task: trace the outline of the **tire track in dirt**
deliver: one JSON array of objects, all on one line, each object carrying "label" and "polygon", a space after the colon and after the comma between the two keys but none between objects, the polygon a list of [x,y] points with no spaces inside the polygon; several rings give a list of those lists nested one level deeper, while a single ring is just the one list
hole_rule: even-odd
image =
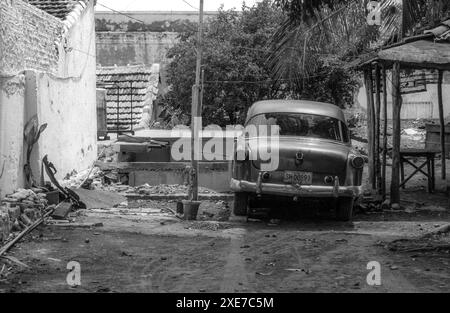
[{"label": "tire track in dirt", "polygon": [[241,290],[248,285],[247,271],[245,267],[245,263],[242,258],[241,251],[245,241],[246,229],[240,228],[234,228],[233,231],[233,235],[230,239],[229,252],[224,268],[223,279],[222,284],[221,282],[220,292],[225,293],[232,293]]}]

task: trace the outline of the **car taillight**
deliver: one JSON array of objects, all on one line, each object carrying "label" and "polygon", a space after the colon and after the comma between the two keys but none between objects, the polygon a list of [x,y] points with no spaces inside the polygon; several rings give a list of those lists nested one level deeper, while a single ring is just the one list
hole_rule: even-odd
[{"label": "car taillight", "polygon": [[354,168],[359,169],[363,168],[365,162],[363,158],[359,156],[355,156],[351,158],[351,163]]}]

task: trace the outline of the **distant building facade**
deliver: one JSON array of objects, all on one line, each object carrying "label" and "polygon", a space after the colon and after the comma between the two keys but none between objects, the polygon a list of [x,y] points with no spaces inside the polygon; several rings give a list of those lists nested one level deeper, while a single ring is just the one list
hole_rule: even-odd
[{"label": "distant building facade", "polygon": [[[167,51],[177,42],[179,33],[184,31],[190,28],[195,29],[198,18],[198,13],[194,11],[165,11],[163,12],[126,12],[126,14],[118,14],[114,12],[96,12],[96,31],[97,61],[98,65],[105,66],[111,66],[144,65],[151,66],[158,62],[161,66],[161,71],[163,76],[164,69],[168,62],[166,55]],[[217,15],[219,12],[205,12],[205,19]]]}]

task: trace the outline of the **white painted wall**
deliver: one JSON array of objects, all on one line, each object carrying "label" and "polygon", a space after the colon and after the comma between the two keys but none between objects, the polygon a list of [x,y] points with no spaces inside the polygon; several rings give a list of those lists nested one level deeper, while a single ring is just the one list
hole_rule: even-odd
[{"label": "white painted wall", "polygon": [[31,156],[31,165],[35,179],[39,181],[41,166],[41,160],[47,154],[50,160],[58,170],[56,177],[60,179],[73,170],[79,171],[89,168],[97,157],[96,83],[95,33],[93,4],[91,3],[73,27],[69,31],[65,45],[60,47],[58,67],[56,75],[30,70],[21,73],[9,78],[0,78],[0,174],[4,163],[3,176],[0,180],[1,195],[8,194],[20,187],[24,187],[24,177],[23,170],[25,149],[23,137],[24,125],[33,115],[37,114],[39,126],[47,122],[48,126],[43,133]]},{"label": "white painted wall", "polygon": [[[439,118],[438,99],[437,84],[433,84],[431,85],[427,85],[427,91],[413,94],[407,94],[403,95],[402,118],[414,119],[417,118],[428,118],[437,119]],[[450,72],[445,72],[444,76],[443,89],[444,117],[450,119]],[[357,98],[358,103],[363,109],[367,109],[367,102],[365,86],[362,86],[359,91]],[[392,102],[391,81],[388,74],[388,118],[392,119]],[[431,102],[431,106],[429,109],[427,102]],[[419,101],[425,104],[418,104]]]},{"label": "white painted wall", "polygon": [[97,124],[96,101],[96,74],[94,9],[91,4],[70,31],[67,38],[66,51],[62,53],[58,71],[58,77],[44,73],[37,73],[36,77],[37,89],[37,112],[40,124],[47,123],[48,127],[42,136],[38,146],[39,161],[47,154],[49,159],[55,166],[58,171],[56,176],[58,180],[74,170],[78,172],[90,167],[97,157]]},{"label": "white painted wall", "polygon": [[24,76],[21,75],[11,78],[0,77],[0,175],[3,175],[0,179],[0,196],[9,193],[22,186],[24,182],[23,167],[23,138],[25,103],[25,89]]}]

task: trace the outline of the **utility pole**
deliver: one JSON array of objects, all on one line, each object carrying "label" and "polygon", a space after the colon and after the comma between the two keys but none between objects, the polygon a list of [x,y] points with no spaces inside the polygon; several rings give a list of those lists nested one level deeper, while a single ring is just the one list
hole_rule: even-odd
[{"label": "utility pole", "polygon": [[198,199],[198,159],[200,155],[201,144],[199,136],[202,126],[199,120],[201,116],[200,97],[200,90],[201,68],[203,48],[203,12],[204,0],[200,0],[199,13],[199,24],[197,44],[197,50],[196,71],[195,84],[192,89],[192,98],[191,121],[191,166],[190,181],[189,200],[193,201],[197,201]]}]

